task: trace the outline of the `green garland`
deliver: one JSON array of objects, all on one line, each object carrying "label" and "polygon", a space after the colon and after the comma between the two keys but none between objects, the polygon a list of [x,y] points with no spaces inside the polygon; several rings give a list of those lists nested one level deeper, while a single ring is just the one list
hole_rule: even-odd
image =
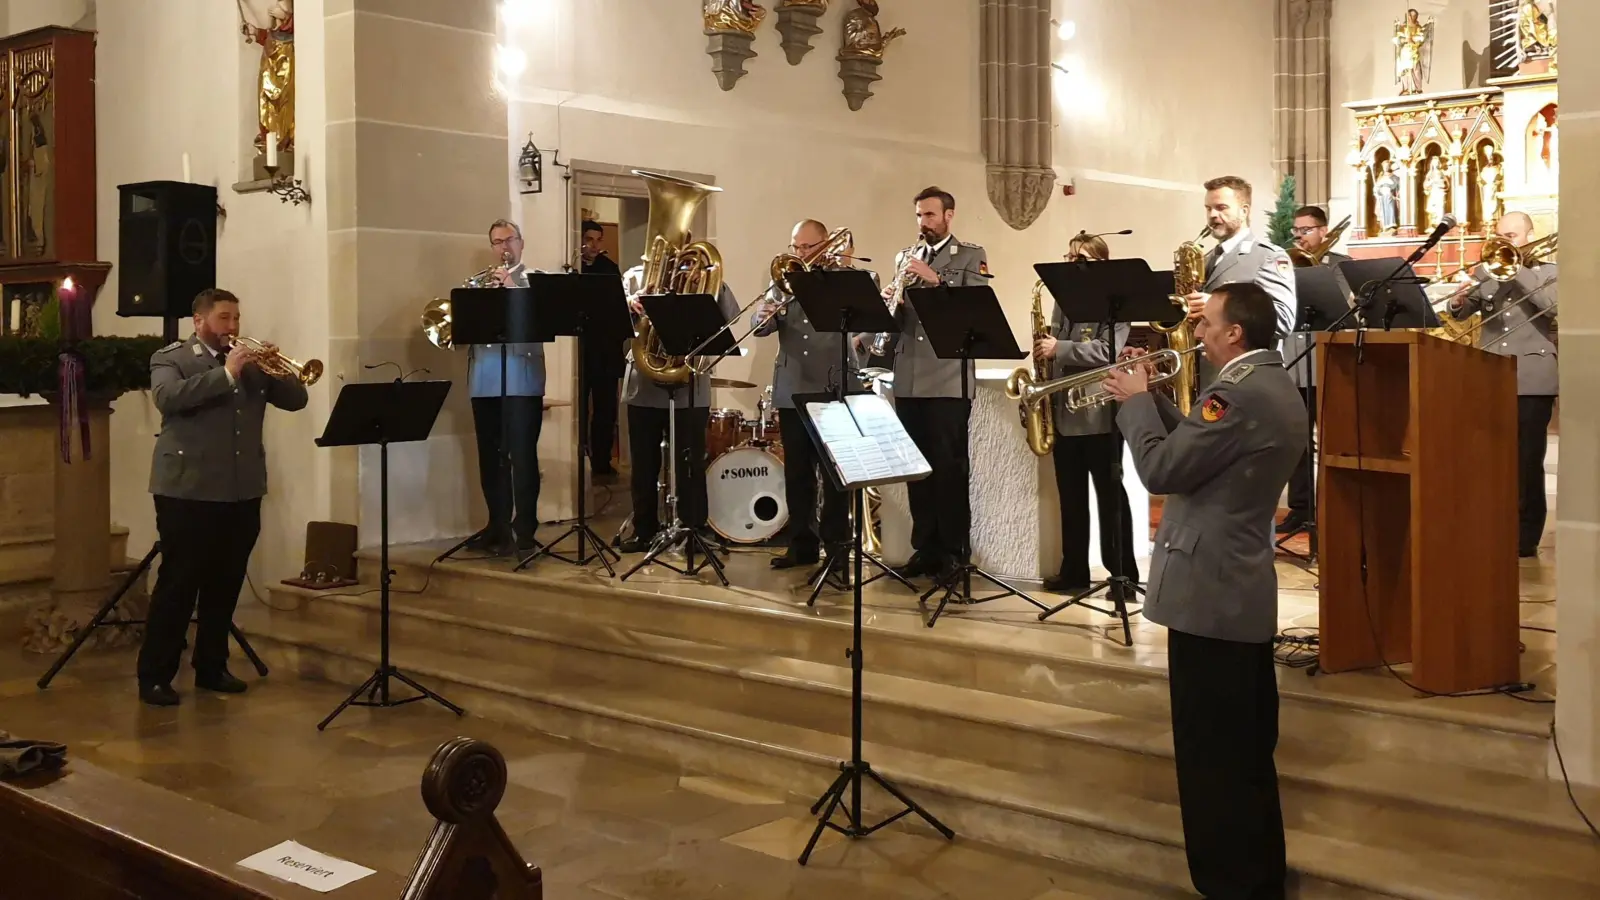
[{"label": "green garland", "polygon": [[1294,176],[1287,176],[1280,183],[1276,205],[1269,218],[1267,228],[1268,240],[1281,249],[1286,249],[1292,246],[1294,212],[1299,206],[1296,196],[1296,181]]},{"label": "green garland", "polygon": [[[132,391],[148,390],[150,385],[150,358],[166,343],[158,336],[118,337],[101,336],[84,339],[74,346],[83,358],[86,377],[86,391],[90,396],[113,397]],[[51,338],[0,337],[0,394],[51,394],[59,389],[59,357],[62,347],[60,342]]]}]

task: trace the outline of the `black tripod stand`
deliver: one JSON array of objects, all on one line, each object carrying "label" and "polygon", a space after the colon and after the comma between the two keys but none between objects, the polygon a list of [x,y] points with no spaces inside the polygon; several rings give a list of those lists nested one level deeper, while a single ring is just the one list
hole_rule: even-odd
[{"label": "black tripod stand", "polygon": [[[975,359],[1021,360],[1028,356],[1017,345],[994,291],[986,285],[955,287],[910,288],[905,294],[938,358],[957,361],[961,371],[960,394],[970,414],[973,393],[972,372]],[[964,485],[970,496],[960,500],[968,505],[969,519],[961,540],[960,563],[919,597],[919,604],[925,607],[930,598],[943,591],[934,610],[925,623],[933,628],[949,604],[972,605],[1015,596],[1044,611],[1045,605],[1018,588],[975,565],[972,560],[970,509],[971,460],[969,449],[963,448]],[[1000,592],[975,598],[972,591],[974,576],[993,585]],[[966,443],[968,428],[963,428],[962,441]]]},{"label": "black tripod stand", "polygon": [[[597,341],[603,346],[615,348],[630,325],[620,276],[607,274],[551,274],[537,273],[529,276],[530,287],[537,296],[550,295],[550,301],[543,308],[566,311],[552,331],[557,334],[570,334],[575,337],[578,350],[577,425],[579,440],[577,466],[577,517],[568,530],[551,542],[524,556],[513,571],[520,571],[543,554],[582,567],[597,559],[610,577],[616,575],[611,559],[621,562],[621,555],[602,540],[589,524],[587,509],[589,486],[585,477],[590,449],[589,421],[590,413],[587,397],[587,366],[592,342]],[[576,538],[576,549],[570,557],[555,550],[569,538]]]},{"label": "black tripod stand", "polygon": [[[376,671],[316,726],[320,732],[349,706],[389,708],[427,698],[462,716],[465,711],[406,675],[390,663],[390,607],[392,571],[389,562],[388,444],[426,440],[451,385],[448,381],[396,382],[345,385],[340,393],[323,434],[315,443],[322,447],[378,444],[380,465],[380,661]],[[416,695],[395,699],[391,694],[391,679],[418,691]]]},{"label": "black tripod stand", "polygon": [[[106,619],[133,585],[148,572],[160,550],[159,541],[154,544],[132,572],[128,574],[102,605],[89,623],[80,630],[73,642],[56,660],[49,669],[37,682],[38,689],[44,690],[98,628],[126,627],[147,624],[145,619],[136,619],[107,622]],[[237,627],[230,622],[230,633],[259,675],[263,677],[269,675],[269,670]]]},{"label": "black tripod stand", "polygon": [[[947,839],[953,839],[955,833],[877,772],[862,758],[863,628],[862,568],[865,554],[859,552],[853,556],[854,571],[852,645],[847,654],[852,668],[851,758],[839,764],[840,774],[810,808],[819,820],[798,861],[805,866],[824,830],[830,828],[850,838],[865,837],[913,812]],[[859,551],[862,543],[865,506],[863,487],[927,476],[930,470],[922,459],[920,472],[900,467],[891,478],[857,482],[842,474],[838,465],[830,462],[825,469],[837,487],[852,494],[854,518],[853,539]],[[868,779],[897,800],[904,808],[873,825],[864,825],[862,815],[862,785]],[[799,405],[808,433],[823,460],[835,459],[823,434],[830,432],[830,426],[819,426],[818,419],[807,407]],[[842,426],[838,430],[849,432],[855,416],[846,402],[814,406]],[[878,423],[899,425],[887,403],[872,395],[865,395],[863,411],[875,415]],[[910,444],[910,437],[900,428],[897,434],[874,427],[872,442]],[[847,821],[842,825],[831,821],[842,805]],[[858,422],[849,440],[859,439],[862,433]]]}]

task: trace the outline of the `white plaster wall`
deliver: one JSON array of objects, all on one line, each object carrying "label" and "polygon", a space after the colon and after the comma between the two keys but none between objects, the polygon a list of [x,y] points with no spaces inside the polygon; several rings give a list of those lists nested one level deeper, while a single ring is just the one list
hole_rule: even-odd
[{"label": "white plaster wall", "polygon": [[[228,216],[219,224],[217,284],[241,295],[244,332],[277,343],[296,358],[327,358],[328,286],[326,221],[314,199],[326,189],[322,171],[323,124],[322,0],[297,2],[298,168],[314,200],[310,206],[292,207],[267,194],[236,195],[231,188],[247,161],[248,148],[236,141],[241,119],[254,116],[239,78],[241,53],[254,57],[257,48],[243,46],[235,5],[198,0],[100,0],[96,9],[97,57],[98,251],[114,267],[95,307],[94,326],[98,334],[160,334],[160,319],[121,319],[115,315],[118,278],[118,184],[182,178],[182,154],[189,153],[192,181],[216,185]],[[266,431],[270,492],[264,503],[262,533],[250,568],[256,587],[300,571],[305,522],[327,516],[331,493],[326,452],[314,446],[342,373],[330,371],[323,383],[312,388],[310,408],[294,415],[269,410]],[[112,519],[130,528],[130,551],[139,556],[155,537],[152,503],[147,491],[151,450],[160,419],[146,393],[118,400],[112,420]]]}]

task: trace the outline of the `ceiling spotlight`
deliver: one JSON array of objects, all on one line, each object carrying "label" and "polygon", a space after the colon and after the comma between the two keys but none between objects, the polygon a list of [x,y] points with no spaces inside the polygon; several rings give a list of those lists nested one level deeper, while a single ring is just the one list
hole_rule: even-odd
[{"label": "ceiling spotlight", "polygon": [[1065,41],[1070,41],[1075,37],[1076,31],[1076,26],[1073,20],[1060,21],[1052,19],[1050,23],[1057,27],[1057,35],[1060,40]]}]

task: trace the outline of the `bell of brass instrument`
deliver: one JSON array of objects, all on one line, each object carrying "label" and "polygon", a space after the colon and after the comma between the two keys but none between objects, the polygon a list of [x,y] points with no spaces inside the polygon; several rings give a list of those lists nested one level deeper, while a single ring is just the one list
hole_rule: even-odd
[{"label": "bell of brass instrument", "polygon": [[[909,273],[910,263],[915,260],[927,245],[926,236],[919,233],[917,242],[904,253],[885,293],[885,303],[891,315],[897,312],[904,300],[904,292],[916,278]],[[893,334],[886,332],[875,335],[872,351],[873,355],[883,356],[886,352]]]},{"label": "bell of brass instrument", "polygon": [[[1518,247],[1501,237],[1490,237],[1481,244],[1479,262],[1491,280],[1501,283],[1513,281],[1524,268],[1538,265],[1549,260],[1559,249],[1559,232],[1556,232]],[[1435,336],[1461,344],[1471,345],[1475,343],[1483,323],[1481,313],[1475,312],[1459,318],[1449,308],[1460,296],[1478,287],[1475,281],[1463,286],[1439,305],[1438,314],[1441,326],[1427,331]],[[1434,277],[1433,283],[1454,280],[1475,266],[1461,266],[1451,274]]]},{"label": "bell of brass instrument", "polygon": [[1152,388],[1175,382],[1191,367],[1186,358],[1199,351],[1201,344],[1180,352],[1169,348],[1099,368],[1076,373],[1049,381],[1035,382],[1029,368],[1018,368],[1008,377],[1005,396],[1022,404],[1026,408],[1044,406],[1049,396],[1062,391],[1068,392],[1064,402],[1068,409],[1075,412],[1095,408],[1113,399],[1103,386],[1107,375],[1115,370],[1129,369],[1137,365],[1148,365],[1154,369],[1149,382]]},{"label": "bell of brass instrument", "polygon": [[[426,304],[420,318],[425,336],[431,344],[441,349],[453,349],[451,301],[447,298],[434,298]],[[504,251],[500,263],[477,272],[463,281],[461,288],[484,288],[496,286],[498,282],[497,273],[510,268],[514,259],[509,251]]]},{"label": "bell of brass instrument", "polygon": [[[644,181],[649,192],[649,210],[641,294],[719,294],[723,281],[723,267],[721,253],[707,241],[691,241],[691,225],[700,206],[711,193],[720,192],[721,188],[641,170],[632,173]],[[630,350],[632,362],[641,375],[662,386],[684,385],[690,381],[693,371],[687,359],[666,354],[648,318],[641,315]]]},{"label": "bell of brass instrument", "polygon": [[[758,329],[783,310],[794,296],[794,292],[788,280],[789,276],[796,272],[808,271],[821,267],[842,265],[849,258],[848,251],[853,242],[853,235],[850,229],[842,227],[833,231],[822,245],[803,257],[788,253],[781,253],[775,256],[769,266],[770,277],[769,289],[774,285],[780,287],[789,299],[781,303],[757,325]],[[763,291],[761,296],[765,296],[768,291]]]},{"label": "bell of brass instrument", "polygon": [[319,380],[324,371],[324,363],[315,359],[300,362],[284,355],[279,351],[270,349],[262,342],[256,339],[247,337],[229,336],[228,341],[230,347],[240,348],[257,354],[256,364],[263,372],[275,377],[291,377],[306,386],[311,386]]},{"label": "bell of brass instrument", "polygon": [[[1051,454],[1056,438],[1054,423],[1054,411],[1050,402],[1019,403],[1029,448],[1037,456],[1043,457]],[[1035,345],[1042,338],[1050,336],[1043,310],[1044,281],[1040,280],[1035,283],[1032,294],[1031,318],[1032,338]],[[1049,384],[1052,380],[1053,368],[1051,359],[1041,357],[1036,354],[1033,360],[1031,374],[1026,368],[1017,371],[1029,375],[1028,383],[1038,385]],[[1008,397],[1014,388],[1013,382],[1016,377],[1015,372],[1007,385]],[[1015,389],[1021,391],[1020,384]]]},{"label": "bell of brass instrument", "polygon": [[[1198,242],[1210,232],[1206,227],[1194,240],[1180,244],[1174,254],[1174,293],[1171,299],[1181,312],[1176,324],[1150,323],[1152,329],[1167,336],[1168,349],[1182,355],[1192,352],[1197,346],[1192,322],[1189,317],[1186,295],[1202,290],[1207,276],[1205,258],[1206,254]],[[1181,366],[1172,378],[1174,401],[1183,416],[1189,415],[1198,385],[1196,372],[1192,366]]]},{"label": "bell of brass instrument", "polygon": [[1328,233],[1323,241],[1313,249],[1309,251],[1303,250],[1296,246],[1292,246],[1285,251],[1295,268],[1304,268],[1320,265],[1327,254],[1338,242],[1351,223],[1351,216],[1346,216],[1339,224]]}]

